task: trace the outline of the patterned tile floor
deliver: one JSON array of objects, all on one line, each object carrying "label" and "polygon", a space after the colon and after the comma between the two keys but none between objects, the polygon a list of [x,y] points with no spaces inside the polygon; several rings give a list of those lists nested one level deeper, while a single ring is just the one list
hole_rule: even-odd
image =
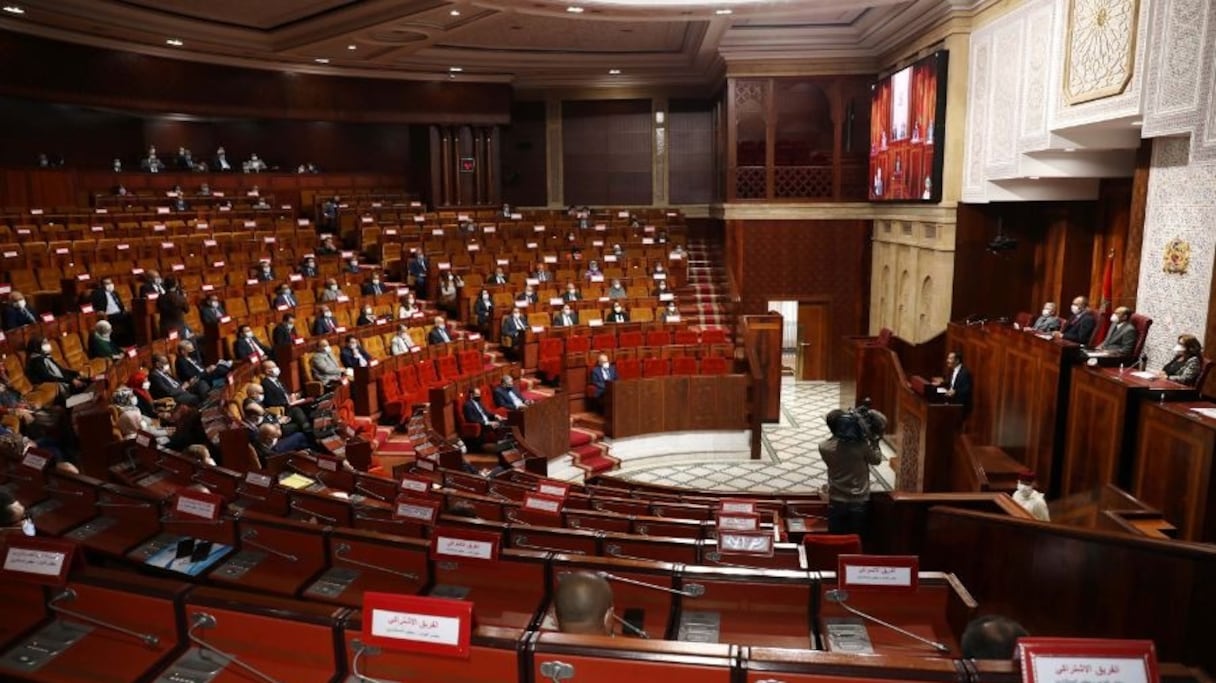
[{"label": "patterned tile floor", "polygon": [[[814,492],[826,483],[826,467],[818,453],[817,444],[829,436],[823,417],[839,405],[839,384],[826,382],[798,382],[787,376],[783,381],[780,423],[765,425],[762,437],[764,456],[761,460],[688,462],[687,456],[681,457],[680,464],[654,464],[654,459],[649,459],[645,465],[635,468],[625,467],[615,475],[636,481],[664,485],[720,490],[748,490],[760,492]],[[871,468],[872,486],[878,489],[890,489],[894,482],[894,475],[888,463],[892,452],[884,443],[884,463]]]}]

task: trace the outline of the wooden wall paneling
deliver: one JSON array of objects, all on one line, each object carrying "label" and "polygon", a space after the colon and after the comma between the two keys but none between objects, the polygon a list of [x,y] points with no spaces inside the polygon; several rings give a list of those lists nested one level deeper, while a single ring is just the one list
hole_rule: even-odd
[{"label": "wooden wall paneling", "polygon": [[477,168],[473,173],[464,172],[462,164],[464,159],[472,158],[477,163],[476,149],[478,145],[477,132],[472,126],[462,126],[457,127],[454,136],[454,150],[456,185],[458,189],[457,205],[467,205],[478,204],[482,202],[477,190]]},{"label": "wooden wall paneling", "polygon": [[629,100],[563,101],[562,106],[562,154],[564,201],[568,204],[591,205],[647,205],[653,202],[653,157],[652,106],[648,99]]},{"label": "wooden wall paneling", "polygon": [[763,376],[760,386],[753,384],[755,395],[753,409],[758,410],[763,421],[768,422],[778,422],[780,415],[782,344],[782,317],[775,313],[758,315],[744,315],[743,320],[744,337],[743,342],[749,358],[755,358],[761,367],[753,368]]},{"label": "wooden wall paneling", "polygon": [[[669,403],[668,380],[641,380],[640,384],[639,407],[639,419],[640,431],[644,433],[655,433],[664,431],[669,412],[673,415],[681,404],[678,396],[671,396],[676,402]],[[676,384],[672,389],[679,389]]]},{"label": "wooden wall paneling", "polygon": [[1126,241],[1122,263],[1123,273],[1122,302],[1131,301],[1133,306],[1138,300],[1138,284],[1142,250],[1152,152],[1152,139],[1143,139],[1136,155],[1136,164],[1131,182]]},{"label": "wooden wall paneling", "polygon": [[1142,408],[1139,421],[1132,494],[1145,503],[1161,510],[1168,521],[1178,527],[1180,539],[1210,543],[1216,542],[1216,470],[1212,462],[1216,454],[1216,421],[1190,411],[1191,407],[1216,408],[1213,403],[1159,403],[1147,402]]},{"label": "wooden wall paneling", "polygon": [[501,180],[503,200],[515,206],[544,206],[548,203],[547,167],[546,106],[544,101],[516,102],[512,107],[510,124],[501,129]]},{"label": "wooden wall paneling", "polygon": [[1216,551],[1210,546],[1142,539],[1123,534],[1045,524],[999,515],[938,506],[929,509],[922,545],[905,550],[920,555],[922,569],[953,572],[987,613],[1009,615],[1032,633],[1066,637],[1146,638],[1154,641],[1160,661],[1177,661],[1211,670],[1216,664],[1216,648],[1212,648],[1210,634],[1216,631],[1216,585],[1209,578],[1216,574]]},{"label": "wooden wall paneling", "polygon": [[668,112],[669,160],[668,164],[669,200],[670,204],[701,204],[713,202],[715,196],[715,185],[717,181],[715,159],[714,114],[712,101],[671,100]]},{"label": "wooden wall paneling", "polygon": [[1066,434],[1066,444],[1062,465],[1061,496],[1091,491],[1105,484],[1116,482],[1120,459],[1124,451],[1124,438],[1132,426],[1124,419],[1131,392],[1099,377],[1096,371],[1082,366],[1072,368],[1072,376]]}]

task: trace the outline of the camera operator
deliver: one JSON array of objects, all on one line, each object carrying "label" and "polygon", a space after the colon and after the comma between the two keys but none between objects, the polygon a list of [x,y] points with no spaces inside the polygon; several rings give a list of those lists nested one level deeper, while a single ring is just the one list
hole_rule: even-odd
[{"label": "camera operator", "polygon": [[826,422],[833,436],[819,444],[819,451],[828,469],[828,519],[829,533],[864,535],[866,529],[870,495],[870,466],[880,464],[882,459],[879,441],[886,425],[886,417],[863,406],[850,411],[834,410],[826,414]]}]

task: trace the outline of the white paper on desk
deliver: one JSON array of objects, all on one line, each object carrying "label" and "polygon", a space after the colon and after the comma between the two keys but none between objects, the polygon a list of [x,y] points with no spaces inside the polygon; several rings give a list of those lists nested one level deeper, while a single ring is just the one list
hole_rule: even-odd
[{"label": "white paper on desk", "polygon": [[1136,371],[1129,373],[1134,377],[1149,380],[1156,379],[1157,377],[1156,373],[1152,372],[1144,371]]},{"label": "white paper on desk", "polygon": [[1216,408],[1192,408],[1191,410],[1201,415],[1212,419],[1216,419]]},{"label": "white paper on desk", "polygon": [[944,387],[937,387],[935,391],[939,394],[946,394],[948,390]]},{"label": "white paper on desk", "polygon": [[1046,340],[1050,340],[1054,337],[1050,334],[1035,334],[1035,336],[1041,339]]}]

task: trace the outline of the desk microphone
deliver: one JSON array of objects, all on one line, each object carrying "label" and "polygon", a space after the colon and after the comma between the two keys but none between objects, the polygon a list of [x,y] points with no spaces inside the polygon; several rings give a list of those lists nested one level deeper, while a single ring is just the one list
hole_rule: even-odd
[{"label": "desk microphone", "polygon": [[612,612],[611,618],[620,624],[624,628],[643,639],[650,639],[650,637],[646,631],[637,627]]},{"label": "desk microphone", "polygon": [[939,652],[950,653],[950,648],[944,644],[927,639],[856,609],[846,604],[849,596],[847,591],[842,589],[833,589],[825,592],[824,596],[828,601],[838,604],[849,613],[894,631],[919,642],[930,646]]}]

